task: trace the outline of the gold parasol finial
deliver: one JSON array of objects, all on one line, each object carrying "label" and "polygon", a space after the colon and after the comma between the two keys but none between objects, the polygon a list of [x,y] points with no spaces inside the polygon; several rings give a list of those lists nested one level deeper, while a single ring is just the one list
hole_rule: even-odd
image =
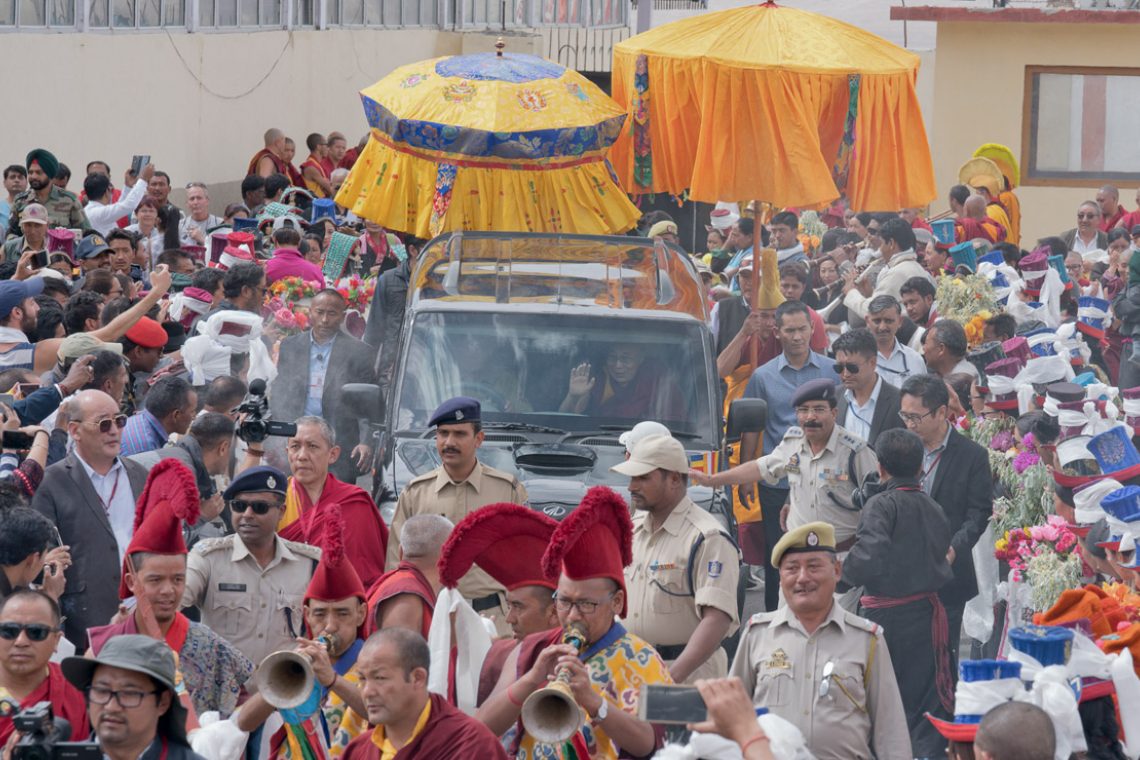
[{"label": "gold parasol finial", "polygon": [[499,36],[494,46],[496,50],[497,57],[502,57],[506,44],[503,37]]}]

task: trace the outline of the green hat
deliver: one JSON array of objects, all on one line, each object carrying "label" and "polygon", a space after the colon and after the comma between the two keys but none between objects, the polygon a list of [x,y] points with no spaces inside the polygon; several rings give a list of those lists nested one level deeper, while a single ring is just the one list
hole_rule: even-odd
[{"label": "green hat", "polygon": [[26,168],[30,168],[33,162],[38,163],[40,167],[49,178],[54,179],[58,173],[59,167],[59,161],[53,154],[45,149],[37,148],[28,153],[26,159]]},{"label": "green hat", "polygon": [[124,634],[110,638],[95,657],[66,657],[61,663],[61,669],[66,679],[81,691],[85,691],[91,684],[95,670],[100,664],[140,673],[149,677],[162,687],[171,692],[171,707],[159,720],[158,733],[173,742],[186,745],[186,711],[179,701],[176,691],[176,665],[174,653],[165,642],[141,635]]},{"label": "green hat", "polygon": [[788,554],[808,552],[825,551],[834,554],[836,550],[836,544],[834,527],[830,524],[825,522],[810,522],[799,527],[788,531],[776,544],[771,553],[771,561],[773,566],[778,568],[783,557]]}]

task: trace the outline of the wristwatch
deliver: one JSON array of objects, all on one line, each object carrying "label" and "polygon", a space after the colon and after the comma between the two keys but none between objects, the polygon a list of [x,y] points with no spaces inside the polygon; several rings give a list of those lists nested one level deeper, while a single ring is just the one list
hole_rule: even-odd
[{"label": "wristwatch", "polygon": [[602,696],[600,706],[593,718],[594,722],[600,722],[606,719],[608,712],[608,701]]}]

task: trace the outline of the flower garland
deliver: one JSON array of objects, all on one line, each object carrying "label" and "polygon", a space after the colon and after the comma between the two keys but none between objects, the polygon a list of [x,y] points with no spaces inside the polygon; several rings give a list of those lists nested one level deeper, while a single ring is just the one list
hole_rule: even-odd
[{"label": "flower garland", "polygon": [[377,279],[373,278],[363,279],[356,274],[336,281],[332,287],[345,298],[348,304],[348,309],[356,310],[362,314],[366,311],[374,295]]},{"label": "flower garland", "polygon": [[973,325],[978,341],[981,336],[981,324],[998,310],[997,303],[993,287],[985,276],[976,274],[963,276],[943,276],[939,278],[936,293],[939,317],[953,319],[965,327],[969,339],[971,331],[969,326]]},{"label": "flower garland", "polygon": [[811,258],[820,248],[822,236],[828,229],[827,225],[820,220],[818,211],[803,211],[799,218],[799,225],[797,238],[803,247],[806,255]]},{"label": "flower garland", "polygon": [[316,295],[317,291],[312,282],[304,280],[298,276],[281,278],[271,285],[268,292],[271,297],[277,297],[283,302],[296,302],[302,299],[311,298]]}]

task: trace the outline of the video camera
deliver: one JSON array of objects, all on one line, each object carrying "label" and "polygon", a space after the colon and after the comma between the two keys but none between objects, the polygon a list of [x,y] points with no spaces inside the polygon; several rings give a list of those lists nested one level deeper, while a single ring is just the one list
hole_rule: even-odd
[{"label": "video camera", "polygon": [[245,418],[239,425],[237,433],[240,439],[248,443],[260,443],[270,436],[291,437],[297,434],[296,424],[275,421],[271,419],[266,393],[266,382],[262,379],[256,379],[250,383],[248,394],[236,411],[240,414],[244,414]]},{"label": "video camera", "polygon": [[22,734],[12,753],[12,760],[102,760],[104,754],[96,742],[75,742],[65,741],[71,737],[71,727],[67,720],[60,718],[54,718],[50,702],[42,701],[33,706],[19,711],[13,718],[14,730]]}]

